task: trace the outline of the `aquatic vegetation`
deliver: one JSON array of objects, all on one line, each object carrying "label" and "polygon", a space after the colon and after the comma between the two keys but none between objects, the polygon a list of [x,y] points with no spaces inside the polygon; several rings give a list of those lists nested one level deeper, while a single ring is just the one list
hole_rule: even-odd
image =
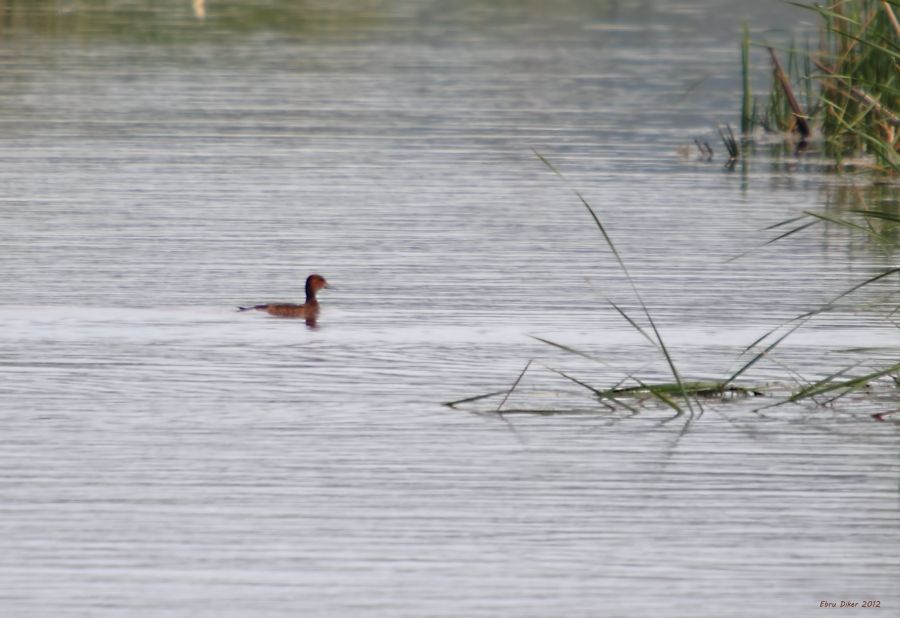
[{"label": "aquatic vegetation", "polygon": [[[769,227],[773,229],[789,225],[790,229],[760,246],[766,246],[817,225],[834,225],[862,235],[891,256],[900,248],[900,213],[896,210],[898,206],[890,185],[879,185],[862,194],[856,193],[850,195],[858,201],[857,207],[847,208],[848,195],[839,196],[837,208],[829,208],[828,199],[824,211],[805,210],[801,216],[792,218]],[[850,301],[852,308],[877,312],[888,323],[900,329],[900,325],[892,318],[900,312],[900,289],[897,285],[900,267],[894,266],[882,270],[842,292],[818,308],[797,316],[769,331],[752,344],[748,349],[760,344],[785,328],[790,328],[766,348],[767,352],[783,341],[786,337],[816,316],[839,308],[839,303],[849,299],[858,291],[878,285],[888,286],[883,295],[868,303]],[[844,377],[857,368],[858,362],[794,392],[783,403],[800,402],[836,390],[840,396],[865,388],[872,382],[885,377],[892,377],[896,388],[900,366],[895,364],[852,378]]]},{"label": "aquatic vegetation", "polygon": [[867,241],[880,248],[886,256],[893,256],[900,247],[900,204],[896,197],[896,187],[891,184],[876,184],[869,186],[856,186],[826,187],[824,193],[824,207],[820,209],[805,209],[797,216],[778,222],[764,228],[763,232],[778,231],[777,235],[761,243],[755,249],[733,256],[728,262],[740,259],[755,251],[817,226],[834,225],[859,234]]},{"label": "aquatic vegetation", "polygon": [[824,404],[831,404],[838,398],[860,389],[868,387],[873,381],[886,376],[894,376],[895,383],[897,378],[893,375],[900,372],[900,362],[863,375],[840,380],[850,369],[845,369],[828,376],[794,393],[787,399],[776,405],[781,405],[785,403],[793,403],[808,399],[813,399],[817,396],[838,392],[835,396],[829,398]]},{"label": "aquatic vegetation", "polygon": [[755,113],[756,109],[753,100],[752,89],[750,75],[750,47],[751,39],[748,25],[745,22],[742,28],[741,51],[742,75],[742,85],[741,134],[748,134],[756,123]]},{"label": "aquatic vegetation", "polygon": [[740,146],[737,139],[735,137],[730,125],[726,125],[724,128],[720,127],[717,127],[719,135],[729,155],[729,159],[726,163],[726,167],[733,167],[739,158],[740,156]]},{"label": "aquatic vegetation", "polygon": [[[624,410],[636,415],[650,402],[655,402],[675,412],[670,421],[686,415],[689,422],[703,413],[703,403],[718,403],[729,399],[778,396],[777,400],[759,407],[757,411],[789,404],[810,403],[816,406],[830,405],[842,397],[868,389],[875,384],[882,384],[891,389],[900,388],[900,363],[894,363],[859,374],[853,374],[862,365],[872,363],[861,361],[814,381],[805,380],[787,367],[783,367],[796,384],[792,387],[737,383],[751,368],[764,359],[772,360],[772,352],[794,333],[817,316],[841,308],[840,303],[861,289],[891,281],[900,274],[900,266],[886,269],[840,293],[821,306],[794,317],[768,331],[745,347],[738,355],[740,367],[723,380],[687,380],[682,377],[667,346],[624,261],[595,210],[550,161],[536,151],[539,160],[569,187],[587,210],[616,260],[640,306],[646,327],[612,300],[606,300],[632,329],[657,350],[665,361],[674,380],[670,382],[648,381],[631,372],[612,386],[598,387],[557,368],[544,366],[550,371],[591,394],[596,401],[611,411]],[[769,227],[773,230],[789,224],[793,227],[761,245],[766,246],[820,223],[834,223],[865,232],[882,242],[898,247],[897,226],[900,222],[900,214],[886,208],[852,210],[865,224],[813,211]],[[500,416],[509,412],[504,406],[534,362],[532,358],[509,388],[445,403],[452,408],[503,395],[494,413]],[[532,336],[536,340],[572,355],[606,365],[604,360],[574,347],[547,339]],[[893,301],[892,315],[900,312],[900,289],[892,289],[888,294]],[[570,414],[572,409],[516,410],[544,414]]]},{"label": "aquatic vegetation", "polygon": [[[759,114],[750,90],[750,42],[746,27],[741,43],[743,86],[741,118],[742,132],[748,136],[757,125],[770,132],[798,133],[804,142],[814,126],[821,132],[826,153],[842,166],[850,158],[868,157],[874,169],[893,174],[900,173],[900,26],[897,16],[900,5],[896,0],[845,0],[824,6],[797,4],[816,13],[820,16],[819,47],[799,50],[792,40],[787,52],[787,69],[783,67],[775,50],[766,44],[773,72],[773,81],[763,115]],[[797,97],[798,85],[803,87],[806,96]],[[854,160],[856,166],[867,164]]]},{"label": "aquatic vegetation", "polygon": [[[690,382],[683,380],[671,354],[620,253],[595,210],[587,201],[582,194],[570,185],[564,175],[547,159],[535,150],[535,154],[543,164],[568,186],[588,212],[625,276],[646,320],[646,327],[642,325],[619,305],[608,299],[610,306],[618,312],[629,325],[658,351],[664,360],[674,380],[668,383],[653,383],[645,381],[633,374],[626,375],[625,380],[610,388],[599,389],[563,371],[548,367],[550,371],[592,393],[598,401],[612,408],[621,407],[635,414],[639,411],[636,406],[641,399],[652,399],[675,412],[673,419],[688,414],[691,419],[704,411],[700,397],[719,397],[743,390],[714,382]],[[489,393],[445,403],[448,407],[455,408],[464,403],[469,403],[503,394],[503,399],[494,412],[502,416],[504,405],[534,361],[530,360],[508,390]],[[532,337],[541,342],[577,356],[602,363],[603,361],[573,347],[538,337]],[[623,385],[632,381],[634,385]]]},{"label": "aquatic vegetation", "polygon": [[[629,324],[633,328],[655,347],[663,356],[675,380],[675,384],[679,386],[678,393],[693,417],[694,409],[691,397],[682,379],[670,353],[623,259],[595,211],[579,191],[569,186],[589,213],[593,221],[599,230],[626,278],[640,306],[649,326],[650,333],[633,319],[620,307],[611,301],[609,303]],[[663,391],[649,387],[638,380],[641,387],[647,387],[649,392],[663,403],[676,411],[678,416],[685,412],[678,404],[676,400]],[[560,179],[568,184],[565,178],[555,166],[538,152],[534,151],[535,155]],[[702,405],[697,407],[702,411]]]},{"label": "aquatic vegetation", "polygon": [[[590,392],[601,402],[613,408],[618,406],[635,414],[639,411],[637,407],[643,400],[652,399],[675,412],[673,419],[688,414],[691,420],[703,412],[702,398],[722,399],[726,397],[760,395],[760,390],[729,384],[737,376],[733,376],[727,381],[688,381],[683,379],[669,350],[621,255],[594,208],[589,204],[582,194],[570,185],[563,174],[547,159],[538,152],[534,151],[539,160],[570,188],[588,212],[618,264],[640,306],[646,325],[642,325],[618,304],[607,298],[608,303],[631,327],[657,350],[664,360],[674,380],[670,382],[648,382],[630,373],[620,383],[608,388],[597,388],[562,371],[548,367],[554,373]],[[534,361],[530,360],[509,389],[448,402],[444,405],[453,407],[504,394],[503,398],[496,410],[497,415],[502,415],[504,405]],[[603,361],[573,347],[538,337],[532,338],[571,354],[597,362]]]}]

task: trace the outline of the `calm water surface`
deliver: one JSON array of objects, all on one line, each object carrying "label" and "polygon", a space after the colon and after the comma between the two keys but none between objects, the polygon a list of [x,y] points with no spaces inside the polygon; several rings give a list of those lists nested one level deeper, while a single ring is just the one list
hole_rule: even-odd
[{"label": "calm water surface", "polygon": [[[200,21],[185,1],[169,11],[85,15],[76,3],[10,10],[0,45],[0,410],[0,614],[12,616],[818,616],[820,601],[881,601],[880,616],[900,613],[900,439],[896,423],[873,421],[872,414],[897,409],[890,392],[824,409],[779,407],[755,415],[759,400],[716,406],[688,425],[651,406],[636,417],[606,412],[549,366],[603,387],[636,370],[647,380],[666,376],[654,353],[607,304],[607,297],[636,312],[634,296],[579,200],[535,158],[533,147],[554,161],[607,224],[686,376],[721,377],[740,366],[739,351],[778,322],[818,305],[892,264],[893,257],[840,231],[818,227],[761,249],[766,226],[831,204],[849,183],[759,158],[743,171],[678,158],[677,146],[714,138],[712,124],[736,118],[737,39],[741,3],[657,2],[628,6],[570,2],[552,10],[505,3],[414,3],[309,9],[309,23],[241,16],[239,3],[210,4]],[[899,344],[896,327],[871,312],[829,313],[799,331],[749,377],[757,383],[819,378],[861,360],[863,372],[895,362]],[[320,328],[233,310],[240,303],[298,299],[310,271],[328,276]],[[481,416],[499,397],[453,411],[439,403],[509,387],[529,359],[535,361],[506,406],[511,411],[567,409],[571,414]],[[748,16],[763,30],[799,16],[771,2]],[[529,334],[579,347],[607,361],[596,365],[541,344]],[[890,299],[891,288],[873,288],[863,298],[876,306]]]}]

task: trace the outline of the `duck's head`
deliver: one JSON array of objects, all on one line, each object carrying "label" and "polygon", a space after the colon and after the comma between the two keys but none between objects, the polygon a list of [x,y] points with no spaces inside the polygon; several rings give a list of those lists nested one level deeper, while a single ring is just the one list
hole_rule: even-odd
[{"label": "duck's head", "polygon": [[325,278],[317,274],[311,274],[307,279],[305,285],[305,291],[308,299],[313,299],[318,291],[329,286]]}]

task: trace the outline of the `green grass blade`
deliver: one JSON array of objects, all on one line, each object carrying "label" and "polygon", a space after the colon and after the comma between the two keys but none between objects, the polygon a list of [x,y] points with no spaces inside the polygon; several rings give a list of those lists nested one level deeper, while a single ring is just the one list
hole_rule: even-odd
[{"label": "green grass blade", "polygon": [[741,119],[741,131],[743,135],[748,135],[752,129],[753,120],[752,116],[753,100],[751,88],[750,71],[750,61],[749,57],[750,49],[750,38],[749,27],[745,21],[742,27],[741,52],[742,78],[742,96]]},{"label": "green grass blade", "polygon": [[784,334],[756,355],[728,378],[724,381],[723,386],[727,386],[739,377],[777,346],[784,340],[804,324],[808,319],[806,320],[801,320],[794,326]]},{"label": "green grass blade", "polygon": [[850,388],[850,389],[862,386],[878,378],[900,371],[900,363],[897,363],[887,368],[844,381],[833,383],[817,383],[814,388],[805,389],[791,396],[788,400],[790,402],[795,402],[839,389]]},{"label": "green grass blade", "polygon": [[842,219],[828,215],[811,211],[804,211],[805,214],[820,220],[836,224],[861,231],[867,234],[872,234],[871,230],[866,227],[845,219]]},{"label": "green grass blade", "polygon": [[724,383],[727,385],[743,373],[763,355],[770,351],[788,335],[792,333],[814,316],[836,309],[835,303],[841,299],[864,287],[880,280],[893,274],[900,273],[900,267],[894,267],[876,275],[856,285],[832,298],[829,302],[814,310],[796,316],[771,329],[748,345],[741,354],[743,355],[766,339],[781,328],[795,322],[799,323],[793,327],[789,331],[750,362],[735,373]]},{"label": "green grass blade", "polygon": [[769,226],[762,229],[762,231],[769,231],[785,225],[787,225],[806,218],[806,215],[801,215],[780,222]]},{"label": "green grass blade", "polygon": [[[602,359],[572,347],[540,337],[532,335],[528,335],[532,338],[546,344],[595,362],[611,368],[615,368],[613,365]],[[626,373],[624,377],[620,380],[618,384],[621,384],[630,379],[634,379],[633,373]]]},{"label": "green grass blade", "polygon": [[683,382],[677,382],[673,385],[651,385],[632,375],[632,379],[640,386],[632,389],[624,389],[624,392],[635,392],[639,390],[643,391],[658,399],[665,405],[669,407],[677,413],[673,419],[685,415],[684,411],[673,398],[668,397],[668,393],[675,391],[684,397],[685,386]]},{"label": "green grass blade", "polygon": [[622,309],[615,303],[607,298],[609,303],[631,326],[649,342],[659,350],[659,344],[639,325]]},{"label": "green grass blade", "polygon": [[[534,154],[572,190],[588,211],[601,233],[627,279],[650,325],[660,349],[663,354],[677,383],[682,383],[681,377],[650,313],[645,304],[633,279],[616,247],[596,213],[580,192],[572,187],[558,169],[537,151],[533,149]],[[693,413],[693,406],[687,392],[683,389],[682,394],[689,409]]]},{"label": "green grass blade", "polygon": [[606,365],[607,363],[601,359],[574,348],[533,335],[529,335],[531,338],[541,342],[560,349],[569,353],[574,354],[593,361]]},{"label": "green grass blade", "polygon": [[[779,235],[755,247],[754,249],[743,252],[729,259],[724,263],[729,263],[737,260],[747,255],[753,251],[763,248],[785,238],[808,228],[821,222],[815,219],[814,221],[803,224]],[[781,225],[787,222],[782,222],[782,224],[776,224]],[[801,217],[797,219],[805,218],[806,217]]]},{"label": "green grass blade", "polygon": [[639,410],[604,391],[598,389],[561,371],[548,367],[547,369],[576,384],[594,393],[600,400],[607,399],[615,404],[623,407],[631,412],[635,415],[639,414]]},{"label": "green grass blade", "polygon": [[781,234],[761,245],[763,247],[774,243],[785,238],[808,228],[818,223],[818,221],[812,221],[799,226]]},{"label": "green grass blade", "polygon": [[[674,400],[668,396],[667,392],[658,390],[652,386],[648,386],[648,391],[666,405],[676,411],[676,416],[668,420],[675,420],[673,419],[684,415],[684,411],[680,408]],[[678,385],[683,398],[687,396],[683,394],[683,388],[681,384]]]},{"label": "green grass blade", "polygon": [[463,399],[456,400],[449,402],[445,402],[443,405],[454,408],[459,404],[469,403],[503,394],[508,392],[508,389],[505,389],[480,395],[468,397]]},{"label": "green grass blade", "polygon": [[[848,373],[860,365],[863,362],[861,361],[835,372],[797,391],[788,401],[794,401],[809,398],[814,398],[816,393],[824,386],[830,384],[836,379]],[[796,397],[799,399],[792,399]]]},{"label": "green grass blade", "polygon": [[501,409],[511,395],[514,391],[532,363],[530,359],[511,387],[506,394],[501,402],[498,406],[496,410],[496,414],[502,415]]},{"label": "green grass blade", "polygon": [[895,267],[887,270],[856,285],[832,299],[827,305],[831,305],[842,298],[851,294],[861,288],[896,273],[900,273],[900,267]]},{"label": "green grass blade", "polygon": [[872,218],[884,220],[896,223],[900,223],[900,217],[896,214],[882,211],[878,211],[859,209],[849,211],[854,213],[859,214],[867,218]]}]

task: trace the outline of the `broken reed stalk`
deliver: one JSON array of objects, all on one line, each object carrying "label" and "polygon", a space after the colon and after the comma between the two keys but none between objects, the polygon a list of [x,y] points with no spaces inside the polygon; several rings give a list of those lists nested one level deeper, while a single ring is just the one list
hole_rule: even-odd
[{"label": "broken reed stalk", "polygon": [[895,14],[892,9],[889,2],[886,0],[882,0],[882,4],[896,34],[900,38],[900,22]]},{"label": "broken reed stalk", "polygon": [[[887,122],[894,126],[900,126],[900,117],[890,111],[883,106],[876,100],[865,92],[854,86],[846,86],[848,93],[860,103],[869,106]],[[811,59],[818,69],[830,76],[836,75],[834,71],[817,60]],[[823,84],[828,88],[832,90],[838,90],[837,86],[830,80],[823,80]]]},{"label": "broken reed stalk", "polygon": [[797,130],[805,140],[810,134],[809,126],[807,122],[805,113],[794,95],[790,82],[781,65],[774,51],[771,47],[766,47],[772,59],[774,73],[782,88],[786,98],[794,116]]}]

